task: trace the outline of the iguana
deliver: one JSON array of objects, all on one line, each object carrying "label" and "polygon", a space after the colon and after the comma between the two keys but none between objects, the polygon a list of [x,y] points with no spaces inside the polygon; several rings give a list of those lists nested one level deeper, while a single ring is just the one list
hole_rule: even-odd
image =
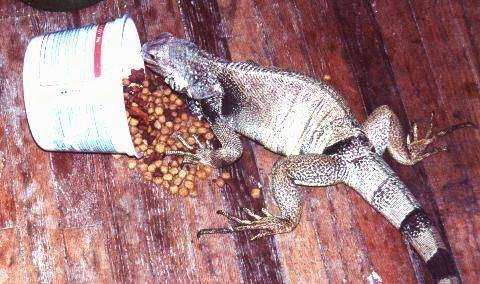
[{"label": "iguana", "polygon": [[412,165],[429,156],[446,149],[440,147],[427,152],[427,147],[438,138],[459,128],[475,126],[470,123],[456,124],[433,135],[431,119],[425,138],[419,138],[417,125],[413,126],[413,135],[404,135],[399,119],[387,106],[378,107],[362,125],[356,120],[340,94],[325,83],[298,73],[263,67],[251,62],[231,62],[214,56],[200,49],[192,42],[174,37],[170,34],[163,34],[157,39],[142,45],[142,55],[146,64],[152,71],[161,75],[174,90],[185,95],[193,112],[202,115],[211,123],[211,127],[221,146],[217,149],[198,143],[199,147],[196,152],[172,151],[166,154],[183,155],[186,162],[201,162],[218,168],[232,163],[242,155],[242,145],[238,133],[262,144],[265,148],[284,156],[275,163],[271,173],[271,189],[281,215],[275,216],[263,207],[261,216],[248,209],[243,209],[250,219],[242,219],[221,211],[217,211],[236,224],[226,228],[202,229],[198,234],[229,233],[254,230],[260,231],[252,239],[290,232],[296,227],[300,220],[302,208],[302,199],[297,186],[326,186],[343,183],[353,188],[392,224],[401,231],[426,263],[436,281],[444,283],[460,282],[452,255],[441,238],[437,229],[405,185],[381,157],[386,149],[395,160],[406,165]]}]

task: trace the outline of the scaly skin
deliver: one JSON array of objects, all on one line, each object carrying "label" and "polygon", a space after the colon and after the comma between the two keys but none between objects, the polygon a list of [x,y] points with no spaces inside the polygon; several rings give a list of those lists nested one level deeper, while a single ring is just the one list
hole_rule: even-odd
[{"label": "scaly skin", "polygon": [[432,136],[432,124],[425,138],[418,138],[418,128],[414,125],[413,137],[404,135],[397,117],[386,105],[376,109],[363,125],[358,123],[339,94],[324,83],[297,73],[262,67],[249,62],[233,63],[218,58],[198,49],[193,43],[164,34],[158,39],[143,46],[143,56],[146,63],[152,70],[164,76],[173,89],[186,95],[194,112],[202,115],[211,122],[213,131],[222,146],[217,149],[200,145],[196,153],[175,151],[170,154],[185,155],[190,162],[199,162],[218,167],[230,164],[240,157],[243,147],[236,132],[258,142],[274,152],[285,156],[277,161],[271,173],[272,181],[271,188],[281,215],[275,216],[263,208],[261,216],[245,209],[249,219],[241,219],[221,211],[217,212],[237,224],[232,227],[200,230],[199,234],[230,233],[248,230],[260,231],[252,239],[289,232],[297,226],[301,217],[302,201],[298,186],[325,186],[344,183],[353,188],[392,224],[402,232],[427,264],[435,281],[449,283],[459,281],[453,259],[435,227],[407,188],[380,156],[387,149],[399,163],[412,165],[431,155],[445,149],[435,149],[427,153],[426,147],[437,138],[459,128],[473,126],[468,123],[452,126]]}]

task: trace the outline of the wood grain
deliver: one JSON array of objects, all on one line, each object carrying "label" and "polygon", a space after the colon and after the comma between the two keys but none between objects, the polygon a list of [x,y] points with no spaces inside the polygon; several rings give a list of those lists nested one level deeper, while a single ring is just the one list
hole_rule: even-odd
[{"label": "wood grain", "polygon": [[[269,189],[269,172],[278,157],[252,141],[243,140],[245,151],[241,159],[228,169],[235,178],[220,191],[208,180],[199,185],[197,198],[178,198],[142,180],[140,174],[127,170],[124,160],[98,154],[51,153],[43,151],[35,144],[29,130],[23,103],[22,73],[23,55],[29,40],[34,36],[62,29],[109,21],[128,13],[136,23],[142,43],[166,32],[188,38],[218,56],[239,61],[247,60],[302,72],[319,79],[325,78],[342,93],[360,122],[379,105],[388,104],[400,117],[406,129],[416,120],[424,131],[431,111],[435,113],[436,130],[466,120],[479,124],[480,86],[480,4],[476,1],[357,1],[307,0],[269,1],[247,0],[158,1],[152,0],[105,0],[84,10],[67,13],[41,12],[15,0],[0,2],[0,95],[0,212],[0,283],[133,282],[155,283],[164,282],[198,283],[209,282],[256,283],[371,283],[381,278],[384,283],[428,282],[430,276],[411,248],[405,245],[399,233],[353,191],[345,186],[304,189],[305,205],[301,225],[292,233],[250,242],[251,233],[195,238],[199,228],[226,226],[228,222],[214,211],[221,209],[241,215],[243,206],[258,212],[263,206],[276,211]],[[437,155],[413,167],[400,166],[386,155],[386,159],[399,174],[441,229],[444,238],[452,250],[464,283],[480,282],[480,155],[480,131],[461,130],[439,141],[438,145],[449,144],[449,152]],[[251,199],[249,190],[260,183],[263,189],[261,199]]]}]

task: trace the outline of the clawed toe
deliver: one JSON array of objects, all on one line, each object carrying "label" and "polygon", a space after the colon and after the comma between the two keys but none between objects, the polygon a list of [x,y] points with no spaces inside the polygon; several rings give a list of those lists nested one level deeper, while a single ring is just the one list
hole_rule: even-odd
[{"label": "clawed toe", "polygon": [[254,213],[249,209],[245,208],[242,210],[252,219],[242,219],[227,213],[222,210],[217,211],[217,213],[225,217],[236,224],[235,226],[224,228],[216,228],[202,229],[197,233],[197,237],[207,234],[224,234],[244,231],[257,230],[263,231],[251,238],[251,240],[255,240],[263,237],[287,232],[291,231],[294,227],[289,219],[275,216],[273,215],[264,208],[262,208],[262,213],[266,216],[261,216]]},{"label": "clawed toe", "polygon": [[195,134],[192,135],[195,141],[196,148],[197,148],[196,153],[188,152],[189,151],[193,151],[196,149],[186,141],[183,137],[177,133],[173,133],[173,138],[178,140],[188,151],[174,150],[169,150],[165,151],[165,155],[174,155],[183,156],[182,164],[193,164],[200,163],[209,164],[207,156],[212,151],[213,147],[208,140],[204,143],[202,143],[197,135]]},{"label": "clawed toe", "polygon": [[426,150],[429,145],[439,138],[456,130],[462,128],[468,127],[472,127],[476,128],[476,126],[470,122],[466,122],[454,125],[446,128],[440,131],[433,135],[434,119],[434,114],[432,111],[430,118],[429,125],[426,131],[424,138],[419,138],[418,126],[416,122],[412,124],[412,129],[411,133],[406,136],[406,145],[408,150],[410,154],[410,158],[413,163],[416,163],[432,155],[442,152],[447,151],[447,147],[445,146],[432,149],[434,150],[428,151]]}]

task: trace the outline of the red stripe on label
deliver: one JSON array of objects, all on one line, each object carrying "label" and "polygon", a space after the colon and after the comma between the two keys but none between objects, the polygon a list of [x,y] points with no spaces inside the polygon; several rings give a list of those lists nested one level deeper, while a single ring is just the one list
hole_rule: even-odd
[{"label": "red stripe on label", "polygon": [[97,28],[95,39],[94,54],[94,74],[95,78],[97,78],[101,76],[101,49],[103,37],[104,27],[105,29],[105,24],[100,24]]}]

